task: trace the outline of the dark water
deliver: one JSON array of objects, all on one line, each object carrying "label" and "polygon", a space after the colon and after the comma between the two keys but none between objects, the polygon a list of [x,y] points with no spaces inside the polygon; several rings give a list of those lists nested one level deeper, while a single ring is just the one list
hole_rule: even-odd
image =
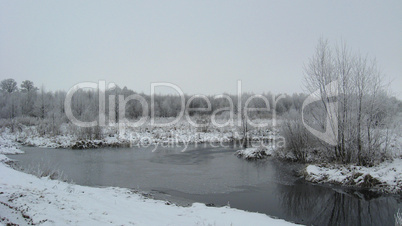
[{"label": "dark water", "polygon": [[401,196],[381,195],[373,193],[348,189],[310,184],[294,176],[294,172],[303,166],[299,164],[282,162],[271,158],[259,161],[247,161],[240,159],[233,155],[235,148],[213,148],[202,145],[188,147],[185,152],[181,152],[182,148],[159,148],[154,152],[150,151],[154,148],[111,148],[84,150],[29,148],[23,148],[26,154],[8,156],[17,160],[23,168],[56,169],[62,171],[68,180],[72,180],[77,184],[91,186],[114,186],[161,192],[176,197],[198,202],[211,203],[217,206],[229,205],[232,207],[249,211],[264,213],[271,216],[302,224],[327,225],[394,225],[394,215],[402,205],[402,200]]}]

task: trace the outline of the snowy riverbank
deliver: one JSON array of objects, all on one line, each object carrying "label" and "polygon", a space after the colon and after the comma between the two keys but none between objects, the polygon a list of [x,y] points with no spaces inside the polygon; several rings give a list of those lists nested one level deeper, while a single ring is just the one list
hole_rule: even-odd
[{"label": "snowy riverbank", "polygon": [[318,183],[331,183],[340,184],[348,186],[354,186],[374,189],[390,193],[402,193],[402,158],[396,158],[390,161],[386,161],[374,167],[368,167],[348,165],[332,165],[328,164],[322,165],[308,165],[305,170],[305,179],[308,181]]},{"label": "snowy riverbank", "polygon": [[321,164],[310,164],[305,168],[304,177],[307,181],[318,183],[327,183],[340,184],[344,186],[350,186],[368,188],[387,193],[402,193],[402,136],[396,134],[389,140],[389,147],[387,156],[388,160],[371,167],[358,166],[350,164],[348,165],[329,163]]},{"label": "snowy riverbank", "polygon": [[244,149],[239,150],[235,152],[235,154],[237,157],[242,158],[248,160],[254,160],[263,159],[269,156],[271,156],[274,150],[274,147],[270,146],[261,146],[263,145],[256,147],[252,147]]},{"label": "snowy riverbank", "polygon": [[2,133],[4,134],[0,134],[0,154],[21,154],[25,152],[21,151],[13,140],[13,135],[9,133]]},{"label": "snowy riverbank", "polygon": [[[181,121],[176,124],[165,127],[152,126],[148,123],[140,127],[131,127],[127,126],[123,128],[118,125],[110,125],[99,128],[99,131],[88,131],[84,128],[78,128],[70,124],[65,124],[61,125],[59,131],[55,134],[50,133],[42,134],[37,126],[30,126],[20,125],[12,134],[8,128],[3,128],[0,135],[5,136],[24,145],[31,146],[57,148],[67,148],[82,149],[104,147],[116,147],[139,146],[171,144],[219,143],[225,143],[239,140],[241,137],[236,126],[216,127],[211,126],[202,131],[194,127],[188,121]],[[254,141],[269,140],[277,134],[277,130],[271,127],[267,128],[259,128],[250,130],[248,137]],[[158,123],[165,123],[166,119],[158,119]],[[270,123],[270,120],[262,120],[262,121]]]}]

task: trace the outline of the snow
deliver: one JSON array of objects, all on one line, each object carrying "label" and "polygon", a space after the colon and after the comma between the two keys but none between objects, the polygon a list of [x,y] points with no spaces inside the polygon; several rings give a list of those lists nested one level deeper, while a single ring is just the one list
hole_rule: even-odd
[{"label": "snow", "polygon": [[24,152],[18,149],[18,145],[14,142],[13,143],[12,135],[11,137],[10,133],[3,133],[1,134],[0,135],[0,154],[19,154],[24,153]]},{"label": "snow", "polygon": [[388,151],[392,157],[398,157],[402,158],[402,135],[399,131],[399,133],[394,133],[390,135],[390,139],[388,145],[389,145],[388,150]]},{"label": "snow", "polygon": [[235,154],[238,157],[248,160],[262,159],[268,156],[271,156],[274,148],[271,146],[266,146],[268,147],[262,146],[258,146],[260,147],[253,147],[240,150],[236,151]]},{"label": "snow", "polygon": [[384,162],[374,167],[368,167],[348,165],[308,165],[306,168],[306,180],[313,182],[323,183],[327,182],[332,183],[340,183],[346,185],[351,185],[364,186],[367,181],[364,177],[370,176],[381,183],[375,185],[374,187],[386,192],[394,193],[398,193],[402,192],[402,159],[397,158],[392,160]]},{"label": "snow", "polygon": [[[92,148],[97,147],[100,142],[103,146],[117,146],[121,145],[125,146],[128,144],[131,146],[141,145],[141,146],[161,144],[174,144],[217,143],[227,143],[239,138],[236,126],[227,126],[221,128],[210,126],[207,131],[200,132],[187,121],[183,120],[175,124],[167,127],[152,126],[148,122],[140,127],[131,127],[129,125],[110,125],[102,127],[102,133],[103,137],[101,140],[87,139],[83,141],[94,143],[94,145],[82,145],[83,148],[88,147]],[[44,135],[40,134],[35,126],[21,126],[21,131],[12,134],[8,129],[2,133],[5,134],[24,145],[40,147],[61,148],[73,148],[78,142],[82,142],[80,135],[79,129],[70,124],[61,124],[60,134],[54,135]],[[249,137],[254,141],[268,140],[273,138],[277,132],[272,128],[261,128],[249,130]],[[155,120],[158,124],[165,123],[169,119],[159,118]],[[267,120],[259,120],[268,124],[271,121]]]},{"label": "snow", "polygon": [[[0,162],[0,210],[0,217],[4,224],[12,222],[24,225],[29,223],[47,225],[166,225],[292,225],[284,220],[275,219],[263,214],[248,212],[227,207],[208,207],[203,204],[195,203],[189,207],[181,207],[158,200],[149,199],[128,189],[112,187],[104,188],[86,187],[53,180],[46,178],[40,178],[17,171]],[[0,155],[1,162],[6,159],[5,155]]]}]

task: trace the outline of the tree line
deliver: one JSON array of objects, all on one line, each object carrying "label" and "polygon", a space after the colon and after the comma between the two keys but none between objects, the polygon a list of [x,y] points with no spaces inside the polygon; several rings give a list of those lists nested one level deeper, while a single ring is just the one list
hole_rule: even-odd
[{"label": "tree line", "polygon": [[[67,91],[47,91],[43,85],[41,88],[36,87],[32,81],[28,80],[23,81],[19,87],[15,80],[10,78],[1,81],[0,88],[0,118],[5,119],[13,119],[17,117],[33,117],[41,119],[49,119],[56,118],[60,121],[64,122],[68,122],[65,114],[64,103]],[[82,120],[92,120],[98,118],[99,99],[98,90],[87,90],[83,89],[75,92],[72,98],[71,105],[72,110],[75,117]],[[154,97],[154,116],[159,117],[177,117],[180,113],[182,103],[180,97],[176,95],[166,95],[156,94]],[[118,105],[118,96],[121,95],[127,97],[133,94],[139,94],[147,101],[149,109],[151,105],[151,96],[143,93],[138,93],[126,87],[122,88],[117,86],[114,88],[106,91],[105,95],[106,115],[111,114],[109,106],[110,97],[115,98],[114,109],[115,122],[119,122]],[[306,95],[302,93],[296,94],[290,95],[283,95],[275,106],[276,112],[280,115],[292,109],[300,110],[303,101]],[[269,106],[261,99],[257,98],[253,98],[247,106],[251,108],[270,108],[271,111],[258,111],[251,114],[256,117],[271,117],[274,95],[270,93],[261,94],[269,101]],[[189,116],[198,115],[210,115],[215,111],[222,108],[229,107],[229,103],[227,99],[223,98],[214,98],[214,96],[206,96],[212,105],[210,111],[204,111],[188,110]],[[143,116],[143,110],[140,101],[136,100],[131,100],[126,103],[125,114],[126,118],[131,119],[135,119]],[[207,102],[201,98],[194,98],[189,104],[188,108],[208,108]],[[237,111],[238,97],[235,95],[228,95],[234,104],[234,110]],[[242,96],[243,105],[245,100],[254,95],[253,93],[244,93]],[[185,94],[185,102],[187,103],[191,96]],[[148,117],[152,113],[148,108]]]}]

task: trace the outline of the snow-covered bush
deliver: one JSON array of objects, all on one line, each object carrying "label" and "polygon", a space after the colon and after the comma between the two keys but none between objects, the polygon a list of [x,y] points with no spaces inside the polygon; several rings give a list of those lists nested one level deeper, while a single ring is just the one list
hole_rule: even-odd
[{"label": "snow-covered bush", "polygon": [[25,153],[19,149],[17,144],[14,140],[13,142],[13,137],[10,133],[8,128],[7,130],[2,132],[0,135],[0,154],[16,154]]},{"label": "snow-covered bush", "polygon": [[[306,162],[308,158],[308,152],[314,148],[313,143],[314,141],[311,134],[306,130],[302,122],[300,113],[292,109],[290,112],[283,115],[283,121],[281,125],[280,133],[285,139],[286,143],[286,147],[278,150],[284,152],[283,156],[292,156],[295,160],[299,161]],[[287,153],[286,152],[290,152],[291,154]]]},{"label": "snow-covered bush", "polygon": [[370,188],[376,188],[382,191],[401,194],[402,190],[402,159],[396,159],[384,162],[376,166],[372,167],[359,166],[339,164],[324,164],[308,165],[303,173],[306,180],[317,183],[331,183]]},{"label": "snow-covered bush", "polygon": [[247,160],[252,160],[263,159],[267,157],[272,155],[272,149],[269,149],[263,146],[258,146],[260,147],[256,147],[248,148],[236,151],[235,154],[237,157],[246,159]]},{"label": "snow-covered bush", "polygon": [[99,140],[103,138],[103,134],[102,129],[100,126],[97,126],[93,127],[84,127],[78,128],[77,138],[83,140]]},{"label": "snow-covered bush", "polygon": [[47,119],[39,120],[40,122],[36,127],[38,132],[41,136],[48,135],[59,135],[60,133],[60,129],[61,123],[58,119],[54,118],[52,119]]}]

